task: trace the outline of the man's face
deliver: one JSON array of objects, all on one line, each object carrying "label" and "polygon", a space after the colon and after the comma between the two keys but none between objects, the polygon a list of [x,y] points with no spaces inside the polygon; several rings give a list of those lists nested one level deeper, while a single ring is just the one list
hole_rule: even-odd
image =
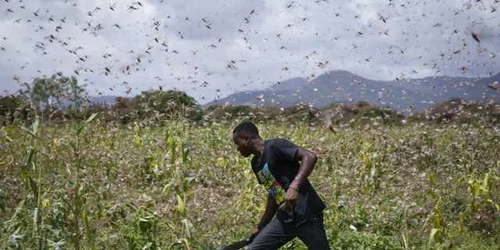
[{"label": "man's face", "polygon": [[238,134],[233,134],[233,140],[235,144],[237,147],[237,149],[243,157],[247,157],[251,155],[250,144],[250,138],[246,136],[236,135]]}]

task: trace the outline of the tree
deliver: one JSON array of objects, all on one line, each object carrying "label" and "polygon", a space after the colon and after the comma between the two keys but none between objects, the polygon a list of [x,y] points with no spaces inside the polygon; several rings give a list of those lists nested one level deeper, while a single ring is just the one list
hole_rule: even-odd
[{"label": "tree", "polygon": [[25,107],[25,100],[22,96],[18,95],[12,95],[8,96],[0,96],[0,119],[2,119],[5,126],[5,122],[12,123],[16,118],[23,119],[27,119],[28,113],[29,111],[27,107]]},{"label": "tree", "polygon": [[195,110],[199,109],[199,106],[195,99],[182,91],[171,90],[167,91],[156,90],[154,91],[145,91],[133,98],[132,103],[140,118],[147,116],[161,116],[166,115],[170,117],[183,117],[190,116]]},{"label": "tree", "polygon": [[119,96],[115,98],[115,104],[112,105],[112,110],[120,114],[127,114],[133,111],[132,103],[131,99],[126,97]]},{"label": "tree", "polygon": [[87,99],[87,94],[83,86],[80,86],[76,77],[65,77],[61,75],[58,76],[54,75],[49,78],[35,78],[32,83],[33,84],[27,86],[27,90],[25,92],[35,107],[42,110],[54,108],[56,105],[67,104],[69,101],[74,108],[81,107]]},{"label": "tree", "polygon": [[0,96],[0,116],[5,116],[8,114],[13,114],[16,110],[22,103],[22,101],[20,97],[18,96],[11,95],[9,96]]},{"label": "tree", "polygon": [[130,98],[118,96],[115,100],[115,104],[111,107],[112,111],[117,115],[121,123],[125,124],[126,123],[130,122],[132,119],[132,111],[133,113],[132,101]]}]

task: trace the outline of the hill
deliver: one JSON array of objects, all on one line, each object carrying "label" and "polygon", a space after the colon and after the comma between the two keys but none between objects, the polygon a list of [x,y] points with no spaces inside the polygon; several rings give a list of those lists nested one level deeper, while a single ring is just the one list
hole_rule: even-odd
[{"label": "hill", "polygon": [[500,81],[500,73],[490,77],[482,78],[450,77],[445,76],[416,79],[409,79],[389,81],[377,81],[361,77],[346,71],[332,71],[321,75],[309,82],[303,78],[293,78],[262,90],[239,92],[203,105],[207,106],[224,104],[261,106],[274,106],[288,107],[302,103],[306,103],[318,108],[326,107],[334,103],[355,103],[361,101],[365,101],[377,106],[388,107],[401,112],[425,110],[434,104],[446,101],[452,98],[459,98],[467,100],[477,101],[490,99],[496,101],[500,101],[500,92],[488,86],[496,81]]}]

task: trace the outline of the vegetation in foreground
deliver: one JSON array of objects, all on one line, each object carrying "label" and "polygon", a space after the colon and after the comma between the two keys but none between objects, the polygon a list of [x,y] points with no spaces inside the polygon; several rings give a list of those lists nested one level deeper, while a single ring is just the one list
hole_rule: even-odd
[{"label": "vegetation in foreground", "polygon": [[[409,116],[362,102],[354,104],[336,104],[320,110],[304,105],[289,108],[236,106],[215,106],[203,109],[190,97],[179,91],[147,91],[133,98],[118,97],[114,106],[84,106],[86,94],[75,78],[55,77],[35,80],[22,95],[0,98],[0,176],[0,248],[5,249],[215,249],[247,236],[264,211],[263,197],[256,196],[260,187],[250,169],[248,159],[244,159],[234,150],[230,132],[233,126],[243,119],[256,120],[264,137],[284,137],[316,152],[320,157],[311,179],[328,205],[324,216],[332,249],[497,249],[500,244],[500,130],[500,107],[494,103],[477,103],[456,99],[436,105],[432,109]],[[305,249],[298,240],[285,245],[284,249]],[[71,105],[61,109],[61,100],[65,100]]]},{"label": "vegetation in foreground", "polygon": [[[263,197],[257,196],[258,185],[246,159],[241,158],[233,148],[230,132],[238,120],[195,124],[179,120],[163,120],[164,126],[156,126],[152,123],[132,122],[122,126],[108,123],[99,117],[92,116],[85,121],[49,126],[42,125],[36,118],[28,125],[7,125],[0,129],[0,175],[0,249],[215,249],[246,236],[258,220],[264,208]],[[360,126],[335,126],[334,133],[322,126],[301,122],[266,121],[258,124],[264,137],[284,137],[315,151],[320,157],[311,179],[328,206],[325,215],[325,224],[332,249],[497,249],[500,244],[500,159],[497,152],[500,147],[500,132],[497,126],[488,126],[480,123],[460,124],[425,124],[413,122],[398,125]],[[305,249],[297,240],[286,245],[283,249]]]}]

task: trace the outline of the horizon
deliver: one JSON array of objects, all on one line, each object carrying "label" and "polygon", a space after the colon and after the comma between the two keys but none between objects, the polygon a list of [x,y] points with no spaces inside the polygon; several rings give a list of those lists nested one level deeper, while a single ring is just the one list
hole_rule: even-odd
[{"label": "horizon", "polygon": [[[199,100],[185,92],[192,97],[202,106],[215,101],[226,98],[234,94],[245,92],[254,91],[260,91],[268,89],[279,84],[281,84],[294,79],[302,79],[306,81],[305,85],[312,82],[319,76],[336,72],[346,72],[353,75],[370,80],[375,81],[381,82],[404,81],[409,81],[409,82],[422,79],[429,78],[449,77],[450,78],[466,78],[475,80],[480,79],[493,77],[500,74],[500,70],[498,73],[489,75],[490,76],[478,77],[457,76],[441,75],[427,76],[416,78],[409,78],[386,80],[380,80],[368,78],[345,70],[331,70],[323,73],[319,75],[312,79],[308,79],[305,77],[301,77],[299,76],[290,78],[280,82],[275,82],[268,86],[262,88],[233,92],[221,97],[217,99],[209,100]],[[99,95],[93,95],[89,94],[89,97],[93,98],[104,97],[102,98],[111,97],[123,97],[132,98],[139,95],[144,92],[159,90],[158,88],[152,88],[148,89],[144,89],[137,92],[132,92],[128,94],[115,94],[111,92],[105,94]],[[11,93],[7,93],[7,96],[18,93],[21,89],[21,88]],[[171,89],[162,89],[165,91],[171,90],[180,91],[184,91],[175,88]],[[5,92],[3,92],[0,96],[4,96]],[[86,90],[88,94],[88,90],[86,89]],[[78,76],[75,77],[78,79]]]}]

